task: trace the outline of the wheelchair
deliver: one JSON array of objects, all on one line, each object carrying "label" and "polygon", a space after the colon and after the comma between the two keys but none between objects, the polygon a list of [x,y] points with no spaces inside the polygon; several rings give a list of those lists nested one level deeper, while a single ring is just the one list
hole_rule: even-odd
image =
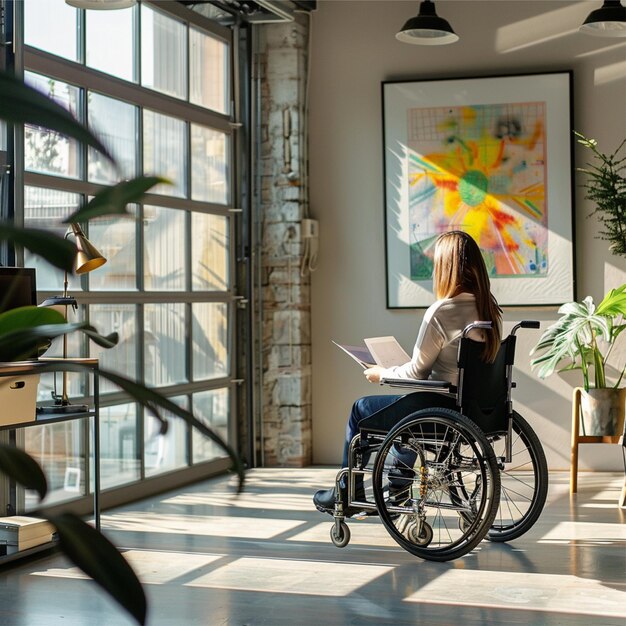
[{"label": "wheelchair", "polygon": [[[361,421],[359,433],[350,442],[347,467],[341,469],[336,476],[336,498],[330,535],[334,546],[345,547],[350,542],[350,530],[345,519],[378,514],[387,531],[400,546],[414,555],[430,561],[448,561],[462,556],[473,550],[486,536],[490,541],[503,542],[517,538],[530,529],[542,511],[547,495],[548,473],[545,455],[539,439],[526,420],[513,409],[511,394],[516,335],[518,328],[539,328],[539,321],[520,321],[502,342],[494,363],[483,363],[481,356],[484,344],[467,337],[472,330],[490,328],[491,322],[479,322],[466,326],[459,341],[458,362],[458,385],[431,380],[382,379],[380,384],[442,394],[442,405],[410,412],[398,421],[397,412],[392,416],[384,409]],[[367,475],[371,477],[372,500],[366,496],[363,486]],[[407,393],[398,400],[410,407],[413,393]],[[347,485],[347,507],[342,500],[340,485]]]}]

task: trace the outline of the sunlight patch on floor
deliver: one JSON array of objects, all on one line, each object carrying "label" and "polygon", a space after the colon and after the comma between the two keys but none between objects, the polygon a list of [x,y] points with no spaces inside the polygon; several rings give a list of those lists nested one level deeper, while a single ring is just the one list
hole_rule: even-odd
[{"label": "sunlight patch on floor", "polygon": [[626,591],[618,590],[604,585],[598,580],[584,579],[569,575],[534,574],[530,577],[527,573],[477,570],[470,571],[457,569],[444,572],[404,600],[410,602],[532,610],[609,616],[614,617],[626,617]]},{"label": "sunlight patch on floor", "polygon": [[[213,555],[163,551],[137,550],[128,550],[121,552],[137,575],[142,584],[164,584],[171,583],[182,576],[188,575],[193,571],[207,566],[216,561],[222,559],[224,555]],[[77,567],[69,566],[65,568],[51,568],[44,570],[31,572],[36,576],[46,576],[58,578],[85,579],[90,578]]]},{"label": "sunlight patch on floor", "polygon": [[284,520],[272,518],[253,517],[187,515],[139,511],[135,513],[127,511],[114,514],[107,514],[102,516],[102,526],[107,531],[123,531],[147,533],[173,533],[185,535],[256,539],[268,539],[272,538],[306,524],[300,520]]},{"label": "sunlight patch on floor", "polygon": [[249,491],[237,495],[229,491],[214,490],[206,493],[186,493],[163,500],[163,504],[169,504],[189,506],[199,506],[197,505],[243,509],[285,510],[294,511],[308,511],[315,510],[311,496],[278,491],[257,493]]},{"label": "sunlight patch on floor", "polygon": [[[246,591],[341,597],[350,593],[393,570],[394,567],[375,565],[336,563],[306,560],[250,558],[244,557],[221,567],[186,584],[187,586]],[[298,620],[294,615],[294,624]]]},{"label": "sunlight patch on floor", "polygon": [[539,539],[540,542],[556,541],[570,540],[568,541],[589,540],[593,540],[626,541],[626,525],[622,524],[611,523],[571,521],[557,522],[552,528]]}]

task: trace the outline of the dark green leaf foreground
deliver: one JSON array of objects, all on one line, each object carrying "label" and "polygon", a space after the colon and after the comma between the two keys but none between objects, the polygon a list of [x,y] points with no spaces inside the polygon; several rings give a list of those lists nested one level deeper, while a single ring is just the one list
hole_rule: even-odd
[{"label": "dark green leaf foreground", "polygon": [[[91,577],[140,623],[144,624],[147,610],[145,596],[140,583],[132,569],[113,545],[100,533],[74,515],[69,513],[52,516],[46,515],[45,508],[32,513],[49,519],[59,531],[60,548],[81,570]],[[218,435],[187,411],[156,392],[117,374],[106,370],[98,370],[99,375],[115,384],[125,391],[161,422],[161,433],[167,432],[167,422],[161,414],[164,410],[180,417],[223,449],[232,461],[232,469],[238,476],[238,494],[244,488],[244,468],[234,450]],[[47,491],[46,478],[36,461],[20,449],[0,445],[0,470],[29,489],[35,489],[42,499]],[[38,373],[57,371],[88,372],[89,368],[79,363],[40,362],[37,369]]]},{"label": "dark green leaf foreground", "polygon": [[[59,533],[60,547],[77,566],[90,576],[141,624],[145,623],[147,608],[145,595],[139,581],[131,568],[114,546],[97,531],[72,514],[64,513],[49,518]],[[76,331],[82,332],[99,345],[108,349],[119,341],[116,332],[104,336],[85,323],[67,324],[63,316],[48,308],[24,307],[37,310],[20,311],[13,317],[0,315],[0,361],[14,361],[34,357],[55,337]],[[0,72],[0,118],[12,124],[30,124],[51,129],[95,148],[118,166],[100,140],[61,106],[7,73]],[[161,422],[161,432],[167,432],[167,423],[160,412],[167,411],[181,418],[219,446],[232,459],[232,469],[239,475],[238,492],[242,491],[244,478],[243,466],[232,448],[207,426],[188,412],[166,398],[142,385],[111,372],[99,370],[99,375],[119,386]],[[66,223],[83,222],[93,218],[128,214],[127,205],[142,201],[147,191],[156,184],[170,182],[159,177],[141,176],[98,191],[92,200],[67,218]],[[0,221],[0,239],[29,250],[63,271],[71,272],[76,252],[74,243],[47,231],[17,227],[11,223]],[[48,491],[45,476],[35,461],[22,450],[0,446],[0,470],[29,489],[35,489],[42,499]],[[41,361],[37,368],[38,373],[53,371],[85,371],[89,369],[76,364]],[[47,518],[44,509],[33,513]]]},{"label": "dark green leaf foreground", "polygon": [[47,482],[44,474],[41,468],[35,460],[22,450],[13,446],[0,445],[0,470],[5,474],[25,487],[36,491],[42,500],[47,494]]},{"label": "dark green leaf foreground", "polygon": [[113,162],[112,158],[109,152],[99,139],[85,127],[80,124],[68,111],[42,93],[29,87],[19,80],[7,73],[0,72],[0,118],[14,124],[31,124],[48,128],[83,142],[99,151]]},{"label": "dark green leaf foreground", "polygon": [[143,588],[133,570],[114,545],[99,532],[71,512],[48,517],[56,528],[61,549],[80,569],[88,575],[104,589],[127,611],[141,624],[145,624],[147,609],[147,603]]},{"label": "dark green leaf foreground", "polygon": [[76,247],[74,243],[46,230],[27,228],[18,228],[7,222],[0,222],[0,240],[10,241],[15,245],[20,245],[45,259],[60,270],[71,272],[76,254]]},{"label": "dark green leaf foreground", "polygon": [[150,189],[160,183],[171,184],[168,180],[160,177],[152,176],[141,176],[130,180],[121,182],[111,187],[106,188],[101,191],[86,205],[68,217],[64,222],[68,224],[81,222],[100,217],[114,215],[130,215],[126,205],[136,202]]}]

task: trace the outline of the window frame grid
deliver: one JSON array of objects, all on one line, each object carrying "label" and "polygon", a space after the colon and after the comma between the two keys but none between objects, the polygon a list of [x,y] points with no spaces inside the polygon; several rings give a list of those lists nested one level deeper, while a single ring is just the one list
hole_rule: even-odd
[{"label": "window frame grid", "polygon": [[[145,373],[145,359],[143,347],[144,327],[144,308],[146,304],[171,301],[184,303],[186,332],[185,342],[188,382],[165,386],[161,390],[167,396],[186,396],[190,409],[194,393],[223,388],[230,390],[227,423],[229,442],[236,431],[234,407],[238,381],[234,380],[236,369],[235,351],[237,298],[235,294],[236,271],[235,216],[237,210],[233,206],[237,194],[235,189],[237,152],[235,126],[231,121],[236,83],[234,60],[234,37],[232,31],[188,10],[172,0],[144,1],[148,6],[183,22],[186,27],[186,54],[187,68],[186,101],[141,86],[141,11],[136,6],[134,24],[134,82],[127,81],[86,66],[86,34],[84,10],[77,13],[78,63],[26,45],[22,46],[24,65],[27,70],[70,84],[80,89],[80,110],[83,121],[87,121],[89,91],[130,103],[137,107],[137,175],[143,174],[143,110],[147,108],[155,112],[174,117],[185,122],[185,154],[187,161],[184,198],[154,194],[147,194],[145,204],[185,211],[185,263],[186,277],[185,292],[145,292],[144,259],[143,203],[137,205],[136,235],[136,291],[120,292],[90,292],[88,274],[80,278],[85,292],[77,292],[84,318],[89,320],[90,304],[133,304],[136,311],[136,375]],[[192,291],[191,230],[192,211],[228,217],[228,289],[221,291]],[[229,355],[228,372],[225,377],[193,381],[193,345],[191,340],[192,306],[195,302],[220,302],[226,304],[228,324],[227,349]],[[224,86],[228,112],[222,113],[190,102],[191,80],[189,31],[191,26],[227,44],[225,82]],[[228,192],[225,204],[191,200],[191,123],[225,133],[227,144],[226,162]],[[24,170],[22,133],[20,160],[22,187],[26,185],[82,194],[84,198],[107,185],[88,182],[88,146],[79,144],[79,179],[71,179]],[[141,481],[146,477],[144,429],[145,412],[137,405],[137,447]],[[113,391],[102,396],[101,408],[130,402],[126,393]],[[178,472],[194,468],[192,430],[186,425],[186,468],[171,471]],[[87,400],[91,390],[91,382],[88,376],[85,391]],[[56,292],[41,290],[39,296],[46,297]],[[23,220],[24,210],[22,201],[19,219]],[[86,460],[91,456],[89,445],[86,450]]]}]

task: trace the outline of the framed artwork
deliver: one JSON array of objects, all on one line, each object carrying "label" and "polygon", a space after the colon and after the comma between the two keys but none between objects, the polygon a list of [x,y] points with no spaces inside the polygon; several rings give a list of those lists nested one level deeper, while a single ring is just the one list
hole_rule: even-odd
[{"label": "framed artwork", "polygon": [[501,305],[557,305],[574,299],[574,272],[572,166],[573,143],[571,102],[572,76],[570,71],[537,74],[382,83],[383,98],[387,308],[427,307],[435,300],[432,287],[433,251],[437,235],[450,230],[467,231],[480,245],[490,276],[492,291]]}]

